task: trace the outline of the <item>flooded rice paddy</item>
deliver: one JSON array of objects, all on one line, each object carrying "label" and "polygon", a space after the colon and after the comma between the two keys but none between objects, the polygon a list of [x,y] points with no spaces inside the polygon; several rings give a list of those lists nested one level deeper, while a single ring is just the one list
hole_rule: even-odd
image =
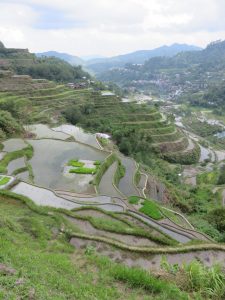
[{"label": "flooded rice paddy", "polygon": [[22,168],[26,166],[25,163],[24,157],[23,157],[21,158],[20,158],[13,160],[9,163],[7,168],[9,176],[10,175],[12,175],[14,171],[16,171],[18,169]]},{"label": "flooded rice paddy", "polygon": [[17,138],[19,139],[15,138],[14,138],[7,140],[1,144],[5,145],[4,146],[3,151],[7,152],[11,152],[19,150],[23,150],[22,149],[27,147],[27,145],[24,141],[24,140]]},{"label": "flooded rice paddy", "polygon": [[119,189],[124,195],[128,197],[134,195],[140,196],[140,194],[137,188],[135,188],[134,183],[134,176],[137,168],[135,162],[131,159],[130,158],[121,156],[120,158],[123,166],[124,166],[126,170],[125,175],[120,181],[119,184]]},{"label": "flooded rice paddy", "polygon": [[68,162],[71,159],[87,160],[87,159],[95,161],[98,160],[103,161],[107,154],[99,150],[74,142],[68,142],[56,140],[44,139],[42,140],[29,140],[29,143],[33,146],[34,150],[34,154],[30,162],[32,166],[34,175],[34,183],[40,186],[52,189],[66,190],[83,193],[84,192],[90,192],[89,177],[86,175],[81,175],[73,177],[64,176],[63,171],[64,167]]},{"label": "flooded rice paddy", "polygon": [[33,124],[35,125],[30,125],[24,126],[27,131],[33,133],[38,139],[45,138],[55,139],[66,140],[70,136],[66,134],[61,132],[57,132],[53,130],[46,125],[42,124]]},{"label": "flooded rice paddy", "polygon": [[[75,208],[79,208],[86,205],[88,206],[90,204],[80,203],[76,203],[75,201],[71,201],[58,196],[53,192],[50,190],[43,188],[38,187],[24,182],[21,182],[15,186],[12,190],[13,192],[27,197],[31,199],[36,204],[42,206],[49,206],[57,208],[61,208],[69,210],[71,210]],[[107,204],[95,204],[95,207],[97,207],[107,211],[114,212],[122,212],[124,211],[123,207],[115,204],[110,204],[105,203]],[[78,200],[80,200],[79,197]],[[91,199],[90,197],[89,200]],[[83,200],[79,201],[80,202]]]},{"label": "flooded rice paddy", "polygon": [[60,132],[74,137],[76,141],[92,146],[98,149],[100,149],[100,147],[98,143],[94,134],[88,133],[83,130],[83,129],[76,126],[70,125],[61,125],[61,126],[52,129],[56,132]]}]

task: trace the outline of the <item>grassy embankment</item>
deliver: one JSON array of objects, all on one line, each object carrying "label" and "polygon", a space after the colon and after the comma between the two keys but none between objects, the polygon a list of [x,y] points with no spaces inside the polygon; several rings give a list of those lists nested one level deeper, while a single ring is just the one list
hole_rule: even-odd
[{"label": "grassy embankment", "polygon": [[77,229],[58,213],[53,213],[44,208],[37,207],[31,202],[27,201],[28,206],[18,199],[14,199],[1,192],[0,211],[1,218],[0,235],[1,244],[0,299],[8,299],[27,298],[44,299],[89,299],[93,297],[100,299],[182,299],[186,300],[190,297],[196,299],[223,299],[224,293],[224,288],[223,284],[224,276],[219,268],[208,269],[196,263],[184,269],[167,265],[163,265],[165,277],[161,279],[156,275],[138,268],[129,268],[120,264],[113,263],[108,259],[96,254],[94,248],[87,247],[85,251],[74,249],[68,242],[68,237],[67,233]]}]

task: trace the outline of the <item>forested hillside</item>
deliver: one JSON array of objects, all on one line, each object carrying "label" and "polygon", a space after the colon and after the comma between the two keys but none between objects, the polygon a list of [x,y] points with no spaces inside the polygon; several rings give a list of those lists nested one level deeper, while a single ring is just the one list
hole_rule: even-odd
[{"label": "forested hillside", "polygon": [[40,79],[43,78],[59,82],[73,82],[78,80],[82,80],[83,77],[90,78],[90,76],[87,72],[83,71],[80,66],[73,66],[65,61],[58,58],[52,57],[48,57],[38,58],[33,54],[29,53],[28,49],[9,49],[4,47],[3,43],[1,43],[0,52],[0,67],[4,69],[8,69],[13,70],[16,74],[21,75],[29,75],[36,79]]}]

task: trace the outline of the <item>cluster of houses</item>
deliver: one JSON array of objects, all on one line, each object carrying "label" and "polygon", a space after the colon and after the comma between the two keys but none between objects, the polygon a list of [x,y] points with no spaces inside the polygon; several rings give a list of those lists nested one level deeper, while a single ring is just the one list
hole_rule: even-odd
[{"label": "cluster of houses", "polygon": [[95,83],[96,82],[88,79],[87,81],[86,77],[83,77],[83,81],[77,82],[75,82],[67,83],[67,87],[71,88],[72,89],[83,89],[91,87],[89,86],[91,85]]}]

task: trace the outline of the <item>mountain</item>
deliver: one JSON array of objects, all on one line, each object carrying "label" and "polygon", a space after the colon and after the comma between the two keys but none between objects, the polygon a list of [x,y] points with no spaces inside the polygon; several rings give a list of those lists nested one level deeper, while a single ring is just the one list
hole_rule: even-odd
[{"label": "mountain", "polygon": [[59,58],[71,64],[72,65],[82,65],[84,64],[84,60],[76,56],[65,53],[63,53],[55,51],[46,51],[48,52],[36,53],[37,58],[38,57],[54,57]]},{"label": "mountain", "polygon": [[134,52],[109,58],[97,59],[91,60],[87,62],[88,68],[95,72],[96,73],[100,73],[108,70],[115,67],[122,67],[126,64],[128,63],[135,64],[142,64],[147,60],[153,57],[163,56],[167,57],[171,57],[181,52],[194,51],[199,51],[203,49],[196,46],[195,46],[183,44],[174,44],[170,46],[163,46],[155,49],[149,50],[141,50]]},{"label": "mountain", "polygon": [[208,45],[205,49],[198,51],[179,52],[177,55],[170,57],[163,56],[151,58],[141,65],[126,64],[123,68],[114,68],[98,74],[97,77],[101,80],[113,82],[121,86],[126,87],[139,88],[143,89],[144,86],[157,91],[158,93],[160,91],[167,94],[173,91],[180,91],[185,92],[193,90],[203,90],[209,86],[225,81],[224,69],[225,67],[225,41],[217,41]]}]

